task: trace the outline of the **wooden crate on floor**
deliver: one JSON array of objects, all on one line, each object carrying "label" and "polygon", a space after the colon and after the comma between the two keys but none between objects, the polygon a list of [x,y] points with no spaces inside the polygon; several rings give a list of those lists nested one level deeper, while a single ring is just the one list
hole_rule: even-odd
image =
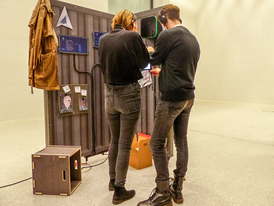
[{"label": "wooden crate on floor", "polygon": [[62,195],[67,196],[72,194],[75,190],[82,182],[81,165],[81,146],[48,146],[42,150],[32,154],[32,161],[33,193],[41,195],[43,194],[54,195]]}]

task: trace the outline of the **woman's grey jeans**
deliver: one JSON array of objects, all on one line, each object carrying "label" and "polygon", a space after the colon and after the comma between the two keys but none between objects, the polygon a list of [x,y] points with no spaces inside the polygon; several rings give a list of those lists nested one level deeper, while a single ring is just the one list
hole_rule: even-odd
[{"label": "woman's grey jeans", "polygon": [[138,83],[132,83],[134,84],[122,85],[115,85],[105,84],[105,107],[107,118],[111,133],[111,139],[109,151],[109,160],[108,158],[109,166],[109,171],[110,179],[115,178],[115,185],[119,187],[124,186],[126,179],[129,163],[130,152],[132,143],[134,136],[137,123],[138,119],[139,119],[141,102],[140,95],[140,87]]}]

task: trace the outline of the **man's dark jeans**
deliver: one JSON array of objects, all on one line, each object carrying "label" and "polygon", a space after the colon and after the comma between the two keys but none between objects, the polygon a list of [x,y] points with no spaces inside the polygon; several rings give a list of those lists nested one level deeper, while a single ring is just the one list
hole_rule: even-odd
[{"label": "man's dark jeans", "polygon": [[108,122],[110,128],[111,134],[111,139],[109,151],[109,174],[111,179],[115,178],[115,185],[120,187],[124,186],[126,179],[129,163],[130,152],[132,143],[134,136],[137,123],[138,119],[139,119],[141,102],[140,95],[140,87],[138,83],[133,84],[125,85],[111,85],[107,84],[105,85],[106,97],[105,106]]},{"label": "man's dark jeans", "polygon": [[169,178],[168,161],[165,144],[168,134],[173,124],[174,134],[174,140],[176,148],[177,153],[176,168],[174,171],[175,174],[180,177],[184,177],[186,173],[187,169],[188,159],[188,153],[187,134],[188,122],[191,109],[194,103],[194,99],[178,102],[172,102],[160,101],[157,106],[155,115],[156,117],[152,136],[149,144],[153,157],[154,163],[156,170],[157,174],[156,181],[161,181],[168,180]]}]

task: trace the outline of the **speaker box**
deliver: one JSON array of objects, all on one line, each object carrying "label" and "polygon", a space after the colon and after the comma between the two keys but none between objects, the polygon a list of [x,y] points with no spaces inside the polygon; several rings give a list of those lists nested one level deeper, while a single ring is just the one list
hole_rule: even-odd
[{"label": "speaker box", "polygon": [[156,38],[162,30],[162,27],[160,23],[158,22],[156,17],[154,16],[150,16],[152,17],[147,17],[142,19],[141,22],[141,34],[142,38]]}]

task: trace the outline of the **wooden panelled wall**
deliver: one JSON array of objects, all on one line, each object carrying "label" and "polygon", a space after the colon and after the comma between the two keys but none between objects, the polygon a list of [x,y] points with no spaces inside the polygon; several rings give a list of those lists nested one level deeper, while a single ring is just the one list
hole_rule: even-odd
[{"label": "wooden panelled wall", "polygon": [[[80,71],[91,72],[92,75],[77,72],[74,68],[74,62],[73,55],[57,52],[58,58],[58,77],[61,85],[74,84],[88,84],[88,113],[63,116],[59,115],[58,91],[44,91],[45,111],[46,133],[46,145],[68,145],[81,146],[82,150],[82,156],[88,157],[94,155],[102,153],[108,150],[110,139],[110,133],[105,114],[104,103],[104,83],[99,64],[99,58],[98,49],[93,47],[93,31],[103,32],[107,32],[111,30],[111,21],[114,15],[109,14],[73,5],[55,0],[51,0],[51,5],[55,15],[53,21],[53,25],[57,35],[61,34],[88,38],[88,55],[75,55],[76,68]],[[157,99],[156,96],[159,96],[158,88],[157,77],[154,77],[154,85],[148,88],[142,89],[142,107],[141,116],[138,124],[137,131],[151,135],[153,127],[155,104]],[[55,27],[65,5],[73,28],[69,29],[63,26]],[[158,14],[159,9],[155,9],[147,12],[142,12],[136,15],[139,20],[144,17]],[[144,40],[147,45],[154,45],[154,40]],[[140,20],[138,22],[140,31]]]}]

